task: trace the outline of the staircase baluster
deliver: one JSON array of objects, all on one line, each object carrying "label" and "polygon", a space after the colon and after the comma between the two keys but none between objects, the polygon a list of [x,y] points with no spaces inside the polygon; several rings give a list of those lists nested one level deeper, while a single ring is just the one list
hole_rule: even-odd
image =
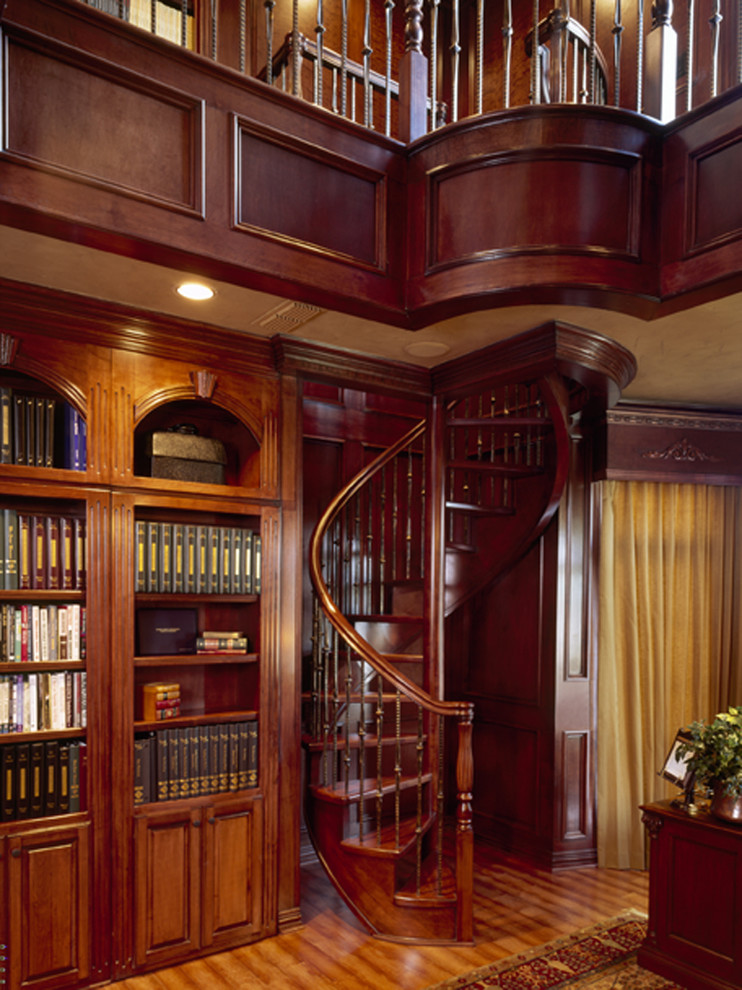
[{"label": "staircase baluster", "polygon": [[376,710],[377,780],[376,803],[376,823],[377,843],[379,847],[382,842],[383,789],[383,746],[382,742],[384,727],[384,711],[383,682],[381,676],[377,674],[377,703]]},{"label": "staircase baluster", "polygon": [[218,29],[217,25],[216,6],[216,0],[211,0],[211,58],[213,61],[217,61],[217,33]]},{"label": "staircase baluster", "polygon": [[[688,0],[687,13],[687,45],[686,68],[687,87],[686,98],[686,110],[691,110],[693,106],[693,83],[694,61],[695,14],[695,0]],[[740,6],[741,17],[742,15],[742,6]]]},{"label": "staircase baluster", "polygon": [[333,626],[331,630],[332,656],[332,700],[331,704],[332,722],[332,775],[331,784],[334,788],[338,782],[340,770],[339,757],[339,736],[340,728],[339,724],[340,714],[340,695],[339,684],[340,672],[339,668],[340,656],[337,633]]},{"label": "staircase baluster", "polygon": [[292,9],[292,37],[291,44],[292,66],[292,94],[298,98],[301,94],[301,41],[299,29],[299,0],[293,0]]},{"label": "staircase baluster", "polygon": [[615,0],[614,17],[614,25],[612,32],[614,36],[614,104],[616,107],[620,106],[620,62],[623,30],[621,0]]},{"label": "staircase baluster", "polygon": [[337,67],[333,65],[331,68],[332,92],[331,97],[331,108],[333,113],[338,114],[338,72]]},{"label": "staircase baluster", "polygon": [[[264,0],[266,37],[266,81],[269,86],[273,86],[273,33],[275,0]],[[240,39],[240,63],[241,71],[244,71],[244,42],[242,16],[244,9],[244,1],[241,6]]]},{"label": "staircase baluster", "polygon": [[[383,605],[386,599],[385,589],[387,580],[386,569],[387,556],[386,537],[387,485],[387,468],[385,464],[381,474],[380,515],[380,554],[379,563],[380,583],[379,593],[380,601]],[[383,611],[387,611],[384,607]]]},{"label": "staircase baluster", "polygon": [[399,512],[398,483],[398,471],[399,469],[398,460],[395,458],[391,465],[393,473],[392,478],[393,487],[392,498],[392,556],[391,579],[394,584],[397,580],[397,551]]},{"label": "staircase baluster", "polygon": [[365,786],[366,764],[365,741],[366,732],[365,723],[365,699],[366,677],[366,664],[364,659],[360,656],[360,705],[358,723],[358,737],[359,741],[358,750],[359,803],[358,808],[358,829],[359,843],[363,843],[365,828]]},{"label": "staircase baluster", "polygon": [[539,27],[539,0],[533,0],[533,37],[531,61],[531,104],[538,105],[541,101],[540,85],[541,73],[541,69]]},{"label": "staircase baluster", "polygon": [[417,759],[417,792],[416,825],[415,833],[416,839],[416,890],[419,895],[421,888],[422,870],[423,828],[423,776],[424,756],[423,709],[418,704],[417,708],[418,716],[418,725],[416,749]]},{"label": "staircase baluster", "polygon": [[711,31],[711,80],[710,97],[713,98],[718,94],[719,62],[720,26],[723,19],[721,11],[721,0],[714,0],[712,14],[709,20]]},{"label": "staircase baluster", "polygon": [[395,787],[394,810],[395,838],[395,847],[399,850],[400,844],[401,796],[401,776],[402,772],[401,757],[401,693],[398,687],[396,691],[395,728],[395,764],[394,769]]},{"label": "staircase baluster", "polygon": [[[181,38],[181,47],[187,47],[187,36],[188,14],[188,0],[181,0],[180,18]],[[119,3],[119,16],[121,16],[121,3]]]},{"label": "staircase baluster", "polygon": [[459,0],[453,0],[452,5],[451,42],[450,46],[451,62],[451,120],[455,123],[458,119],[458,96],[461,46],[460,41],[460,15]]},{"label": "staircase baluster", "polygon": [[341,5],[341,62],[340,85],[340,113],[344,118],[347,114],[347,83],[348,61],[348,0],[342,0]]},{"label": "staircase baluster", "polygon": [[412,449],[408,446],[407,455],[407,497],[405,537],[405,579],[410,581],[411,569],[412,535],[412,525],[413,485]]},{"label": "staircase baluster", "polygon": [[637,108],[638,113],[642,111],[643,99],[643,61],[644,39],[644,13],[643,0],[637,0]]},{"label": "staircase baluster", "polygon": [[442,892],[444,853],[444,814],[445,810],[444,775],[445,770],[444,723],[443,716],[438,716],[437,723],[438,766],[436,799],[437,821],[436,868],[436,888],[439,896]]},{"label": "staircase baluster", "polygon": [[152,34],[156,34],[157,30],[157,13],[156,8],[157,4],[157,0],[150,0],[150,29]]},{"label": "staircase baluster", "polygon": [[[467,715],[460,717],[458,728],[458,749],[456,770],[457,792],[456,872],[458,876],[471,875],[473,868],[473,842],[472,809],[473,768],[472,731],[473,709]],[[458,908],[459,926],[458,937],[464,942],[472,939],[472,889],[459,887],[459,901]]]},{"label": "staircase baluster", "polygon": [[392,26],[393,12],[395,5],[393,0],[385,0],[384,5],[385,14],[386,46],[385,102],[385,135],[391,136],[391,93],[392,71]]},{"label": "staircase baluster", "polygon": [[345,683],[346,693],[345,697],[344,742],[344,785],[346,797],[349,793],[351,763],[350,726],[350,714],[352,710],[352,666],[355,655],[354,650],[346,649],[346,670]]},{"label": "staircase baluster", "polygon": [[312,659],[311,725],[311,730],[314,738],[320,738],[322,721],[320,706],[322,679],[322,667],[320,635],[320,609],[316,595],[312,595],[312,632],[311,637]]},{"label": "staircase baluster", "polygon": [[484,0],[477,0],[476,13],[476,44],[475,67],[475,113],[481,115],[483,111],[484,39]]},{"label": "staircase baluster", "polygon": [[596,0],[591,0],[590,7],[589,57],[589,88],[588,103],[593,105],[597,102],[596,91],[596,43],[597,21],[597,5]]},{"label": "staircase baluster", "polygon": [[[455,485],[454,468],[449,465],[447,469],[448,481],[448,499],[451,503],[455,501]],[[456,454],[456,440],[454,427],[448,426],[449,448],[449,462],[454,462]],[[453,512],[447,513],[448,541],[453,544],[455,533]]]},{"label": "staircase baluster", "polygon": [[362,591],[362,547],[360,495],[357,495],[354,501],[353,535],[350,549],[351,557],[353,597],[353,603],[352,608],[354,612],[361,613],[362,609],[361,595]]},{"label": "staircase baluster", "polygon": [[568,66],[570,43],[569,22],[571,13],[569,0],[565,0],[561,20],[561,33],[560,50],[561,60],[559,76],[559,101],[565,103],[568,99]]},{"label": "staircase baluster", "polygon": [[437,107],[437,61],[438,27],[440,0],[430,0],[430,50],[429,73],[430,104],[429,108],[430,118],[429,130],[433,132],[439,125]]},{"label": "staircase baluster", "polygon": [[742,83],[742,4],[738,3],[738,14],[737,37],[737,70],[736,79],[737,83]]},{"label": "staircase baluster", "polygon": [[504,54],[503,55],[504,66],[503,69],[504,74],[503,79],[503,104],[505,109],[510,108],[511,84],[511,71],[513,36],[513,27],[512,0],[505,0],[503,15],[503,25],[502,29]]},{"label": "staircase baluster", "polygon": [[315,25],[316,43],[316,53],[314,91],[314,95],[313,102],[319,106],[323,106],[323,65],[324,57],[323,42],[325,30],[323,15],[323,0],[317,0],[316,27]]},{"label": "staircase baluster", "polygon": [[365,0],[364,28],[362,53],[363,57],[364,112],[364,125],[370,128],[372,124],[370,70],[370,61],[373,50],[370,45],[370,0]]}]

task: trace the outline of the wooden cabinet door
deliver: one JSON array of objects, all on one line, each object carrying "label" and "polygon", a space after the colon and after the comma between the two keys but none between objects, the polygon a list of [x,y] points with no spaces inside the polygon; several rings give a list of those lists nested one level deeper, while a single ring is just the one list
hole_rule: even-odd
[{"label": "wooden cabinet door", "polygon": [[135,959],[137,967],[152,968],[170,963],[196,952],[200,946],[199,928],[201,885],[201,810],[185,808],[137,816],[135,820]]},{"label": "wooden cabinet door", "polygon": [[204,890],[202,904],[202,942],[205,947],[220,949],[243,943],[258,935],[262,922],[262,800],[255,798],[225,802],[205,809],[204,834]]},{"label": "wooden cabinet door", "polygon": [[52,990],[87,983],[90,971],[90,830],[87,822],[76,826],[41,829],[8,836],[7,896],[8,900],[8,986],[14,989]]}]

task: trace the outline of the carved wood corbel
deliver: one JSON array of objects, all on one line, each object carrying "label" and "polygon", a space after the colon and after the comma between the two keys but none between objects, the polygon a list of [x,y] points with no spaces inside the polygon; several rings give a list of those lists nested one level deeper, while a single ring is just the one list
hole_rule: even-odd
[{"label": "carved wood corbel", "polygon": [[4,333],[0,333],[0,365],[7,367],[13,363],[18,349],[18,338],[10,334]]},{"label": "carved wood corbel", "polygon": [[190,371],[190,378],[194,388],[195,397],[203,399],[211,399],[218,381],[217,376],[211,372],[205,369]]}]

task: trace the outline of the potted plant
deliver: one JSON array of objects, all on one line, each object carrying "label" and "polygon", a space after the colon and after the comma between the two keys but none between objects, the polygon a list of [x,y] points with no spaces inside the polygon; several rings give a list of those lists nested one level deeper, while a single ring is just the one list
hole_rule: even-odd
[{"label": "potted plant", "polygon": [[696,785],[703,785],[713,794],[711,809],[712,813],[725,820],[742,823],[742,707],[730,707],[728,711],[718,713],[710,724],[702,720],[693,722],[688,730],[690,738],[678,747],[678,757],[686,762],[688,771],[694,774]]}]

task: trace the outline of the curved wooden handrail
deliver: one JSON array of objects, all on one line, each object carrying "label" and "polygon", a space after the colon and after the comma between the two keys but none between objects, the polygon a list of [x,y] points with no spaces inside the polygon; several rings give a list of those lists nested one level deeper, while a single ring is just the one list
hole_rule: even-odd
[{"label": "curved wooden handrail", "polygon": [[331,501],[317,522],[310,541],[309,562],[310,576],[322,609],[330,622],[345,642],[380,674],[412,701],[431,713],[441,716],[451,716],[469,720],[473,717],[473,703],[445,701],[434,698],[386,661],[382,655],[362,637],[339,610],[329,591],[322,575],[321,556],[321,546],[327,530],[338,514],[356,493],[366,485],[370,478],[392,460],[399,452],[419,438],[425,431],[427,423],[423,419],[394,444],[359,472]]}]

